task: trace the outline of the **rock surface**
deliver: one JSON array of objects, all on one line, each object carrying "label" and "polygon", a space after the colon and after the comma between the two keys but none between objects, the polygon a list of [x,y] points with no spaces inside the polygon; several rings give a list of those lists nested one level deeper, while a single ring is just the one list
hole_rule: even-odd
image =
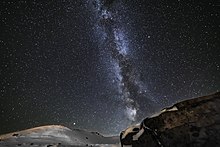
[{"label": "rock surface", "polygon": [[195,147],[199,146],[208,147],[220,146],[220,92],[211,95],[192,99],[183,101],[176,104],[169,108],[163,110],[156,116],[149,118],[144,119],[141,124],[137,126],[133,126],[122,132],[120,136],[122,145],[127,145],[135,147],[156,147],[160,146],[167,147],[165,146],[184,147],[186,146],[191,147],[191,146]]}]

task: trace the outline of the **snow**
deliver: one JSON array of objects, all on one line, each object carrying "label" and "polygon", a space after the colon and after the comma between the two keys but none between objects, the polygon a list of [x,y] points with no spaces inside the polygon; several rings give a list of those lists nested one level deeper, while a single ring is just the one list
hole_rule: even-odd
[{"label": "snow", "polygon": [[118,136],[110,137],[105,137],[99,134],[100,133],[90,132],[83,130],[76,129],[72,130],[68,128],[62,126],[56,125],[50,125],[48,126],[43,126],[29,129],[0,136],[0,147],[4,147],[8,146],[12,147],[16,146],[25,147],[31,146],[36,147],[45,147],[49,146],[53,147],[54,146],[59,147],[70,146],[68,147],[80,146],[82,147],[87,146],[108,147],[119,147],[119,138]]}]

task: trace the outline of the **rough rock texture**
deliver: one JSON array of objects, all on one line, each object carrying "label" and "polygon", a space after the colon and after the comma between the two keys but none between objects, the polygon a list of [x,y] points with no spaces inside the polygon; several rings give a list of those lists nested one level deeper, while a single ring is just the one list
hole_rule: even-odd
[{"label": "rough rock texture", "polygon": [[208,147],[220,146],[220,93],[216,93],[211,95],[192,99],[181,102],[176,104],[169,108],[162,110],[160,114],[156,116],[150,118],[146,118],[135,130],[129,132],[123,131],[121,135],[121,143],[125,145],[131,145],[134,147],[144,147],[169,146],[182,147],[191,146],[195,147],[199,146]]}]

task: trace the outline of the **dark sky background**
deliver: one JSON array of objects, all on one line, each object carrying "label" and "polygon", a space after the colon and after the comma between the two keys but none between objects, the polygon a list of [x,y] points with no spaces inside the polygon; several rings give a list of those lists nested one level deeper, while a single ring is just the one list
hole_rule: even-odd
[{"label": "dark sky background", "polygon": [[184,99],[205,95],[220,91],[220,1],[190,1],[176,0],[172,1],[136,0],[62,0],[44,1],[30,0],[7,1],[1,0],[0,5],[0,112],[0,134],[48,124],[60,124],[72,128],[77,128],[98,131],[104,134],[116,134],[132,123],[137,123],[148,116],[164,107]]}]

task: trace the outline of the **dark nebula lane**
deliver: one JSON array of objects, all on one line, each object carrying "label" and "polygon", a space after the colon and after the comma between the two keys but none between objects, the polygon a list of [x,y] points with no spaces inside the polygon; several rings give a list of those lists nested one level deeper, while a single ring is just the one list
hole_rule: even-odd
[{"label": "dark nebula lane", "polygon": [[[117,97],[121,100],[121,104],[124,109],[124,113],[130,122],[128,123],[136,122],[137,116],[140,110],[139,108],[140,104],[139,103],[141,99],[150,103],[154,102],[154,106],[156,107],[155,99],[146,93],[150,91],[144,86],[144,83],[140,81],[139,74],[132,64],[128,54],[129,50],[129,42],[126,38],[123,27],[117,20],[119,16],[116,9],[121,7],[115,8],[118,4],[114,1],[94,0],[92,3],[98,19],[95,25],[97,27],[96,31],[101,31],[97,34],[103,34],[98,37],[105,36],[104,45],[99,46],[101,50],[106,49],[102,52],[106,53],[110,52],[109,56],[105,57],[110,59],[113,64],[108,66],[114,66],[112,72],[114,72],[115,77],[115,82],[117,89],[118,96]],[[116,11],[115,13],[111,11]]]}]

